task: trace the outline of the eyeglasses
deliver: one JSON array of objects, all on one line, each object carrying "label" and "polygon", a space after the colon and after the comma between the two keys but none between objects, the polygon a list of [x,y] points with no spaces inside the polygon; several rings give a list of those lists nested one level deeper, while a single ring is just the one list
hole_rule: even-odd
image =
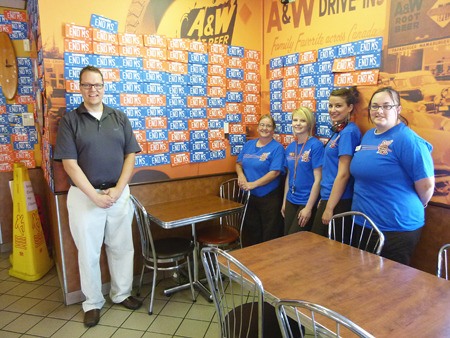
[{"label": "eyeglasses", "polygon": [[104,84],[102,83],[92,84],[84,83],[80,83],[80,86],[84,89],[89,89],[94,88],[98,90],[102,89],[104,86]]},{"label": "eyeglasses", "polygon": [[263,128],[267,128],[269,129],[273,128],[273,125],[265,124],[261,123],[260,122],[259,127]]},{"label": "eyeglasses", "polygon": [[370,110],[374,111],[378,111],[380,108],[384,111],[388,111],[395,107],[399,106],[397,105],[391,105],[387,104],[381,105],[374,104],[370,106]]}]

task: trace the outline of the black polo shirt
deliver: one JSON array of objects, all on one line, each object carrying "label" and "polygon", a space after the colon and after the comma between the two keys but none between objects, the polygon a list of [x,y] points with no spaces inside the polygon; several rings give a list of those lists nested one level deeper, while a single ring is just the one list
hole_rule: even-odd
[{"label": "black polo shirt", "polygon": [[103,105],[103,114],[99,121],[89,113],[82,103],[78,108],[65,114],[62,118],[59,125],[55,150],[53,158],[58,161],[65,159],[75,159],[80,167],[94,187],[107,183],[116,183],[118,180],[122,171],[125,154],[135,153],[141,150],[136,140],[130,123],[126,115],[122,112],[116,109]]}]

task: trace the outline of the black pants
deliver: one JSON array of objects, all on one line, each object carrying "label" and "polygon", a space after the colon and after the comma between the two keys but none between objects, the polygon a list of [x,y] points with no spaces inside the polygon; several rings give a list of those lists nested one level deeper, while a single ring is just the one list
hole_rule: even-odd
[{"label": "black pants", "polygon": [[[328,224],[322,224],[322,216],[327,204],[328,200],[320,200],[317,209],[313,224],[311,231],[328,238]],[[345,200],[340,200],[334,209],[334,214],[337,214],[349,211],[351,210],[352,199],[343,199]]]},{"label": "black pants", "polygon": [[258,197],[251,195],[249,201],[244,221],[242,238],[243,246],[249,246],[273,239],[279,237],[283,228],[283,219],[281,213],[282,199],[283,199],[281,186],[263,197]]},{"label": "black pants", "polygon": [[312,212],[311,217],[307,223],[303,228],[298,225],[298,215],[301,210],[306,206],[302,205],[297,205],[290,202],[286,201],[285,209],[284,230],[284,235],[286,235],[301,231],[310,231],[313,223],[316,211],[316,208],[313,208]]},{"label": "black pants", "polygon": [[382,232],[385,236],[385,243],[383,248],[381,252],[381,256],[409,266],[411,257],[420,239],[422,228],[418,229],[413,231],[397,232]]},{"label": "black pants", "polygon": [[[383,248],[381,252],[381,256],[406,265],[410,265],[410,260],[416,246],[420,239],[422,228],[412,231],[404,231],[400,232],[388,231],[384,231],[385,240]],[[358,241],[361,235],[361,231],[362,227],[358,225],[355,225],[353,236],[352,246],[358,247]],[[373,249],[378,239],[378,236],[372,236],[368,244],[367,251],[373,252]],[[365,243],[368,237],[369,231],[365,230],[362,238],[362,242]],[[349,243],[349,239],[344,242]],[[349,236],[348,233],[343,236]]]}]

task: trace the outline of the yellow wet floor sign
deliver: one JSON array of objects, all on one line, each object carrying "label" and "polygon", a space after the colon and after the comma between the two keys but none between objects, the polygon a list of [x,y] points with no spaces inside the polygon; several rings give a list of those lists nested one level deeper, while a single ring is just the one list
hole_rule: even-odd
[{"label": "yellow wet floor sign", "polygon": [[10,258],[12,266],[9,272],[10,275],[27,281],[34,281],[43,277],[53,266],[53,262],[49,255],[39,216],[38,209],[27,169],[23,164],[15,163],[13,175],[13,249]]}]

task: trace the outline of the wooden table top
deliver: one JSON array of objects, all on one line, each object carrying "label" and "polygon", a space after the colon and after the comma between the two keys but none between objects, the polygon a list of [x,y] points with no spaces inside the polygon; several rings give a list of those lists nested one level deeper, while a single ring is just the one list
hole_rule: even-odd
[{"label": "wooden table top", "polygon": [[268,300],[285,298],[307,300],[325,306],[342,314],[377,337],[450,337],[450,282],[430,274],[323,237],[309,232],[301,232],[231,252],[233,256],[243,263],[261,279]]},{"label": "wooden table top", "polygon": [[182,200],[166,202],[152,205],[146,207],[147,212],[151,220],[164,228],[173,228],[221,217],[230,213],[237,212],[243,208],[243,204],[239,203],[212,195],[207,195],[198,197],[188,198]]}]

